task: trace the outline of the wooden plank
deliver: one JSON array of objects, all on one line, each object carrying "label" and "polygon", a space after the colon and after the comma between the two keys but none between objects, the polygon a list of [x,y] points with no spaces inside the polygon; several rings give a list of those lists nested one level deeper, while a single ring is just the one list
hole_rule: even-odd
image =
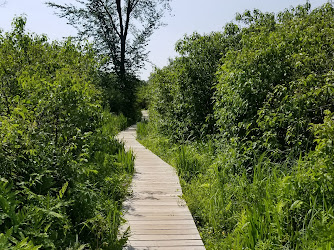
[{"label": "wooden plank", "polygon": [[141,168],[136,168],[136,173],[149,174],[161,176],[163,175],[170,174],[171,176],[177,173],[176,172],[176,171],[172,169],[163,168],[159,169],[155,168],[157,167],[152,167],[148,168],[140,167]]},{"label": "wooden plank", "polygon": [[187,216],[192,218],[192,217],[189,211],[185,209],[174,209],[171,211],[164,209],[160,211],[156,211],[149,209],[142,209],[130,208],[129,210],[125,211],[126,214],[124,215],[128,215],[134,217],[134,216],[139,217],[146,217],[151,216],[152,218],[160,216],[163,216],[170,217],[171,220],[173,216]]},{"label": "wooden plank", "polygon": [[155,180],[166,179],[166,178],[168,179],[172,179],[180,181],[179,180],[179,178],[175,175],[177,174],[169,175],[163,175],[160,173],[144,173],[136,172],[134,176],[135,178],[138,177],[145,177],[154,178]]},{"label": "wooden plank", "polygon": [[152,214],[161,213],[168,213],[168,214],[177,212],[181,212],[190,213],[188,207],[186,206],[172,206],[168,205],[162,206],[156,207],[158,206],[141,206],[137,205],[139,206],[124,206],[124,211],[127,212],[151,212]]},{"label": "wooden plank", "polygon": [[174,235],[176,234],[181,235],[198,234],[198,230],[196,229],[189,229],[185,230],[175,229],[136,229],[132,228],[131,230],[131,234],[133,235],[138,234],[143,235],[147,234],[148,235],[162,234],[167,235]]},{"label": "wooden plank", "polygon": [[146,158],[142,157],[137,156],[136,158],[135,156],[135,165],[146,167],[167,167],[171,169],[176,169],[165,162],[161,159],[157,157],[158,158],[144,157]]},{"label": "wooden plank", "polygon": [[136,193],[136,197],[135,195],[132,200],[128,200],[123,203],[123,205],[132,206],[139,205],[148,205],[148,204],[152,206],[164,205],[169,206],[186,206],[186,205],[185,201],[179,199],[179,196],[174,194],[174,195],[170,193],[161,194],[159,194]]},{"label": "wooden plank", "polygon": [[194,233],[196,234],[184,234],[186,235],[180,234],[155,234],[151,235],[143,234],[145,235],[135,234],[129,238],[131,239],[130,240],[140,241],[157,240],[161,241],[162,240],[201,240],[201,239],[198,233]]},{"label": "wooden plank", "polygon": [[138,205],[147,206],[176,206],[174,205],[181,206],[186,206],[185,202],[181,200],[175,200],[177,199],[172,200],[168,200],[168,199],[165,200],[161,199],[163,200],[158,200],[154,201],[150,200],[137,200],[126,202],[124,202],[124,205],[127,206],[134,206]]},{"label": "wooden plank", "polygon": [[166,220],[189,220],[187,219],[192,220],[193,218],[192,216],[187,214],[183,215],[169,215],[171,216],[165,215],[152,215],[150,214],[146,215],[126,215],[124,219],[133,221],[140,220],[144,220],[142,219],[149,220],[157,220],[161,221]]},{"label": "wooden plank", "polygon": [[164,195],[148,195],[137,193],[133,195],[131,201],[159,201],[157,200],[161,201],[176,200],[181,200],[183,203],[183,200],[178,196],[170,194]]},{"label": "wooden plank", "polygon": [[156,174],[161,175],[170,174],[174,174],[175,171],[170,169],[164,169],[148,168],[136,168],[136,173],[147,174],[153,174],[151,175]]},{"label": "wooden plank", "polygon": [[131,187],[134,191],[132,192],[137,193],[139,193],[143,191],[152,191],[152,192],[161,190],[166,191],[171,191],[169,192],[174,193],[176,191],[180,191],[181,193],[181,188],[178,187],[174,185],[170,187],[166,186],[163,186],[159,184],[152,184],[151,186],[147,185],[132,185]]},{"label": "wooden plank", "polygon": [[138,193],[149,195],[155,195],[153,194],[160,195],[168,195],[173,194],[178,195],[182,195],[182,192],[180,190],[176,190],[172,192],[172,191],[167,189],[155,190],[150,190],[147,188],[148,189],[144,189],[138,190]]},{"label": "wooden plank", "polygon": [[128,246],[124,249],[129,250],[162,250],[205,250],[205,247],[203,246],[182,246],[182,248],[180,248],[180,246],[161,247],[156,246],[154,247],[139,247],[133,248],[132,246]]},{"label": "wooden plank", "polygon": [[171,211],[188,211],[188,208],[185,206],[171,205],[154,205],[156,206],[148,205],[144,205],[140,204],[142,205],[134,205],[136,206],[128,205],[124,205],[124,209],[135,211],[157,211],[161,210],[166,211],[170,210]]},{"label": "wooden plank", "polygon": [[186,209],[175,209],[171,210],[165,209],[155,210],[151,208],[143,209],[145,208],[131,208],[131,207],[127,210],[125,210],[126,213],[130,215],[137,215],[135,216],[144,215],[152,215],[159,216],[163,215],[170,216],[181,215],[185,215],[189,214],[189,211]]},{"label": "wooden plank", "polygon": [[134,247],[141,247],[160,246],[176,246],[180,247],[185,246],[203,246],[203,244],[201,240],[177,240],[169,241],[171,240],[161,241],[155,241],[153,240],[149,241],[145,241],[129,240],[129,243]]},{"label": "wooden plank", "polygon": [[135,225],[195,225],[193,219],[187,220],[179,220],[172,219],[168,220],[134,220],[130,222],[129,221],[130,226]]},{"label": "wooden plank", "polygon": [[137,193],[132,194],[133,200],[143,199],[144,200],[163,200],[165,198],[177,198],[181,196],[177,194],[153,194]]},{"label": "wooden plank", "polygon": [[137,194],[146,195],[162,195],[169,196],[174,194],[175,196],[176,197],[180,195],[182,195],[181,191],[170,192],[167,190],[163,191],[165,190],[158,190],[154,191],[150,190],[141,190],[139,194],[138,192]]},{"label": "wooden plank", "polygon": [[170,187],[162,187],[158,186],[154,187],[146,186],[134,186],[132,187],[136,189],[136,192],[151,192],[153,193],[161,191],[162,192],[169,193],[173,193],[177,192],[181,194],[180,195],[182,194],[181,189]]},{"label": "wooden plank", "polygon": [[130,236],[139,234],[140,235],[153,235],[158,234],[171,235],[175,234],[186,235],[198,234],[199,236],[197,228],[194,226],[188,226],[180,225],[173,227],[171,226],[173,225],[169,225],[163,228],[159,227],[155,225],[151,226],[152,225],[146,225],[142,227],[137,225],[132,226],[127,224],[120,226],[120,231],[123,232],[127,229],[129,228],[130,232]]},{"label": "wooden plank", "polygon": [[[135,160],[135,166],[139,168],[137,169],[144,168],[149,168],[154,169],[152,168],[163,169],[175,170],[173,171],[177,170],[176,169],[162,162],[158,162],[158,160],[154,159],[150,159],[146,160]],[[154,162],[156,163],[151,163]],[[159,161],[161,161],[160,159]]]},{"label": "wooden plank", "polygon": [[[153,183],[154,181],[159,183],[166,182],[176,182],[180,181],[178,179],[165,177],[158,179],[154,176],[149,176],[143,177],[145,176],[140,176],[136,175],[138,176],[133,177],[133,181],[144,181],[151,182]],[[137,190],[133,190],[134,193]]]},{"label": "wooden plank", "polygon": [[124,202],[146,202],[144,201],[157,202],[161,201],[168,202],[178,202],[184,204],[186,204],[184,200],[179,196],[171,195],[173,194],[167,195],[147,195],[139,193],[135,193]]},{"label": "wooden plank", "polygon": [[[173,184],[163,185],[162,186],[160,182],[150,183],[146,183],[140,182],[142,183],[134,183],[131,185],[131,189],[132,187],[133,191],[137,191],[138,188],[151,188],[152,190],[157,189],[172,189],[181,190],[180,184],[174,182]],[[170,181],[172,180],[168,180],[166,181]]]},{"label": "wooden plank", "polygon": [[179,178],[175,175],[164,175],[157,173],[149,173],[151,174],[145,173],[145,174],[138,172],[136,172],[133,177],[134,179],[132,180],[136,180],[137,178],[158,180],[172,179],[173,180],[179,181]]},{"label": "wooden plank", "polygon": [[136,189],[136,193],[134,194],[139,194],[143,192],[150,192],[155,193],[160,191],[166,193],[175,194],[175,192],[181,193],[179,194],[182,195],[181,189],[170,187],[171,188],[166,187],[152,186],[153,187],[145,186],[133,186],[131,187]]},{"label": "wooden plank", "polygon": [[[152,185],[157,184],[163,185],[178,184],[179,186],[179,181],[164,181],[156,180],[152,180],[151,184],[154,184]],[[137,179],[136,184],[145,184],[148,182],[144,181],[138,180]]]},{"label": "wooden plank", "polygon": [[173,173],[177,171],[173,168],[171,168],[167,165],[147,165],[143,166],[143,165],[138,166],[136,163],[135,165],[137,171],[139,170],[146,169],[151,171],[156,170],[156,171],[160,171],[164,170],[173,172]]},{"label": "wooden plank", "polygon": [[137,182],[132,185],[132,188],[136,187],[137,188],[143,187],[147,188],[156,189],[167,189],[169,188],[181,190],[180,185],[178,183],[174,182],[170,183],[167,185],[163,185],[159,182],[153,183]]},{"label": "wooden plank", "polygon": [[131,224],[131,221],[130,224],[130,230],[135,229],[170,229],[181,230],[181,229],[185,230],[192,229],[196,229],[196,226],[193,224],[184,224],[186,225],[180,224],[172,224],[174,225],[166,224],[153,225],[151,224]]},{"label": "wooden plank", "polygon": [[169,216],[175,216],[188,215],[190,214],[189,211],[185,210],[179,210],[165,211],[161,211],[143,210],[139,211],[135,210],[129,210],[125,212],[128,214],[134,216],[147,215],[145,216],[149,215],[162,216],[162,215]]},{"label": "wooden plank", "polygon": [[136,168],[137,167],[167,167],[171,169],[176,169],[172,167],[168,164],[162,161],[154,161],[156,162],[148,161],[148,160],[142,163],[139,162],[143,161],[137,158],[135,161]]}]

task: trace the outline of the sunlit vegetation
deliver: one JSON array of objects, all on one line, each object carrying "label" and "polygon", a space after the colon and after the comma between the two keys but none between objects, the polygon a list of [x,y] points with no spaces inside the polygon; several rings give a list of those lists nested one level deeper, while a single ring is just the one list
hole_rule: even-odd
[{"label": "sunlit vegetation", "polygon": [[180,54],[168,66],[156,70],[151,76],[149,83],[150,95],[150,122],[138,124],[138,138],[147,146],[177,168],[182,183],[184,195],[208,249],[332,249],[334,245],[334,114],[334,59],[334,6],[330,2],[312,11],[309,3],[274,14],[256,10],[238,14],[235,22],[225,26],[224,31],[203,35],[195,34],[185,37],[177,43],[176,50]]},{"label": "sunlit vegetation", "polygon": [[133,157],[131,152],[126,153],[122,145],[113,137],[128,125],[125,116],[110,114],[105,96],[111,96],[104,92],[101,74],[94,52],[89,45],[77,45],[69,39],[62,42],[49,42],[46,37],[27,33],[25,29],[26,18],[14,18],[12,31],[0,34],[0,249],[121,249],[126,239],[126,235],[118,235],[118,227],[121,222],[121,205],[133,172]]}]

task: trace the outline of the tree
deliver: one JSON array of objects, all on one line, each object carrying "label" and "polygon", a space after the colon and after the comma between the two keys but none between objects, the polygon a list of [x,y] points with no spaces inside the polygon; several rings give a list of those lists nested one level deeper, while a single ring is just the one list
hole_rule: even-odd
[{"label": "tree", "polygon": [[94,38],[97,51],[101,54],[106,55],[110,58],[106,65],[108,69],[113,69],[120,78],[124,80],[127,73],[134,73],[143,67],[143,63],[147,60],[148,53],[145,48],[150,37],[155,29],[159,28],[163,24],[161,20],[166,10],[170,10],[170,0],[78,0],[74,0],[79,4],[66,4],[62,5],[51,2],[46,4],[59,10],[58,16],[67,18],[70,24],[77,28],[78,32],[78,37],[89,39]]}]

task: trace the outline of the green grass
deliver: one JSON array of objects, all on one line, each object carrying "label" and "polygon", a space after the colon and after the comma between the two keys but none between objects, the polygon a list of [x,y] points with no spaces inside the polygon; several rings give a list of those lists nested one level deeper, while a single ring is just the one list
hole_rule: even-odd
[{"label": "green grass", "polygon": [[[243,166],[244,162],[236,149],[228,145],[216,152],[213,148],[212,143],[192,143],[181,145],[173,144],[165,137],[147,131],[152,131],[149,124],[141,123],[138,137],[142,143],[176,168],[181,178],[184,197],[193,215],[207,249],[333,249],[334,232],[333,193],[333,184],[326,183],[326,187],[319,179],[318,167],[320,163],[311,155],[294,161],[289,159],[284,163],[279,164],[271,162],[270,158],[263,154],[253,161],[253,172],[251,173]],[[311,169],[311,164],[318,164],[318,166]]]}]

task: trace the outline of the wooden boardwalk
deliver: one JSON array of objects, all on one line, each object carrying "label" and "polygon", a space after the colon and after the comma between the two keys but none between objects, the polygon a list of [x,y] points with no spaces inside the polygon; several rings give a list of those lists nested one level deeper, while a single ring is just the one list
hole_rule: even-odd
[{"label": "wooden boardwalk", "polygon": [[199,234],[189,210],[184,201],[178,197],[182,195],[182,193],[178,177],[174,168],[167,164],[157,156],[147,149],[136,140],[136,127],[133,126],[117,135],[119,139],[124,141],[127,150],[132,149],[136,157],[135,162],[135,173],[131,187],[133,192],[130,198],[125,202],[124,207],[126,211],[125,218],[128,222],[125,227],[130,226],[131,234],[127,245],[125,249],[133,249],[144,250],[158,249],[203,250],[205,248]]}]

